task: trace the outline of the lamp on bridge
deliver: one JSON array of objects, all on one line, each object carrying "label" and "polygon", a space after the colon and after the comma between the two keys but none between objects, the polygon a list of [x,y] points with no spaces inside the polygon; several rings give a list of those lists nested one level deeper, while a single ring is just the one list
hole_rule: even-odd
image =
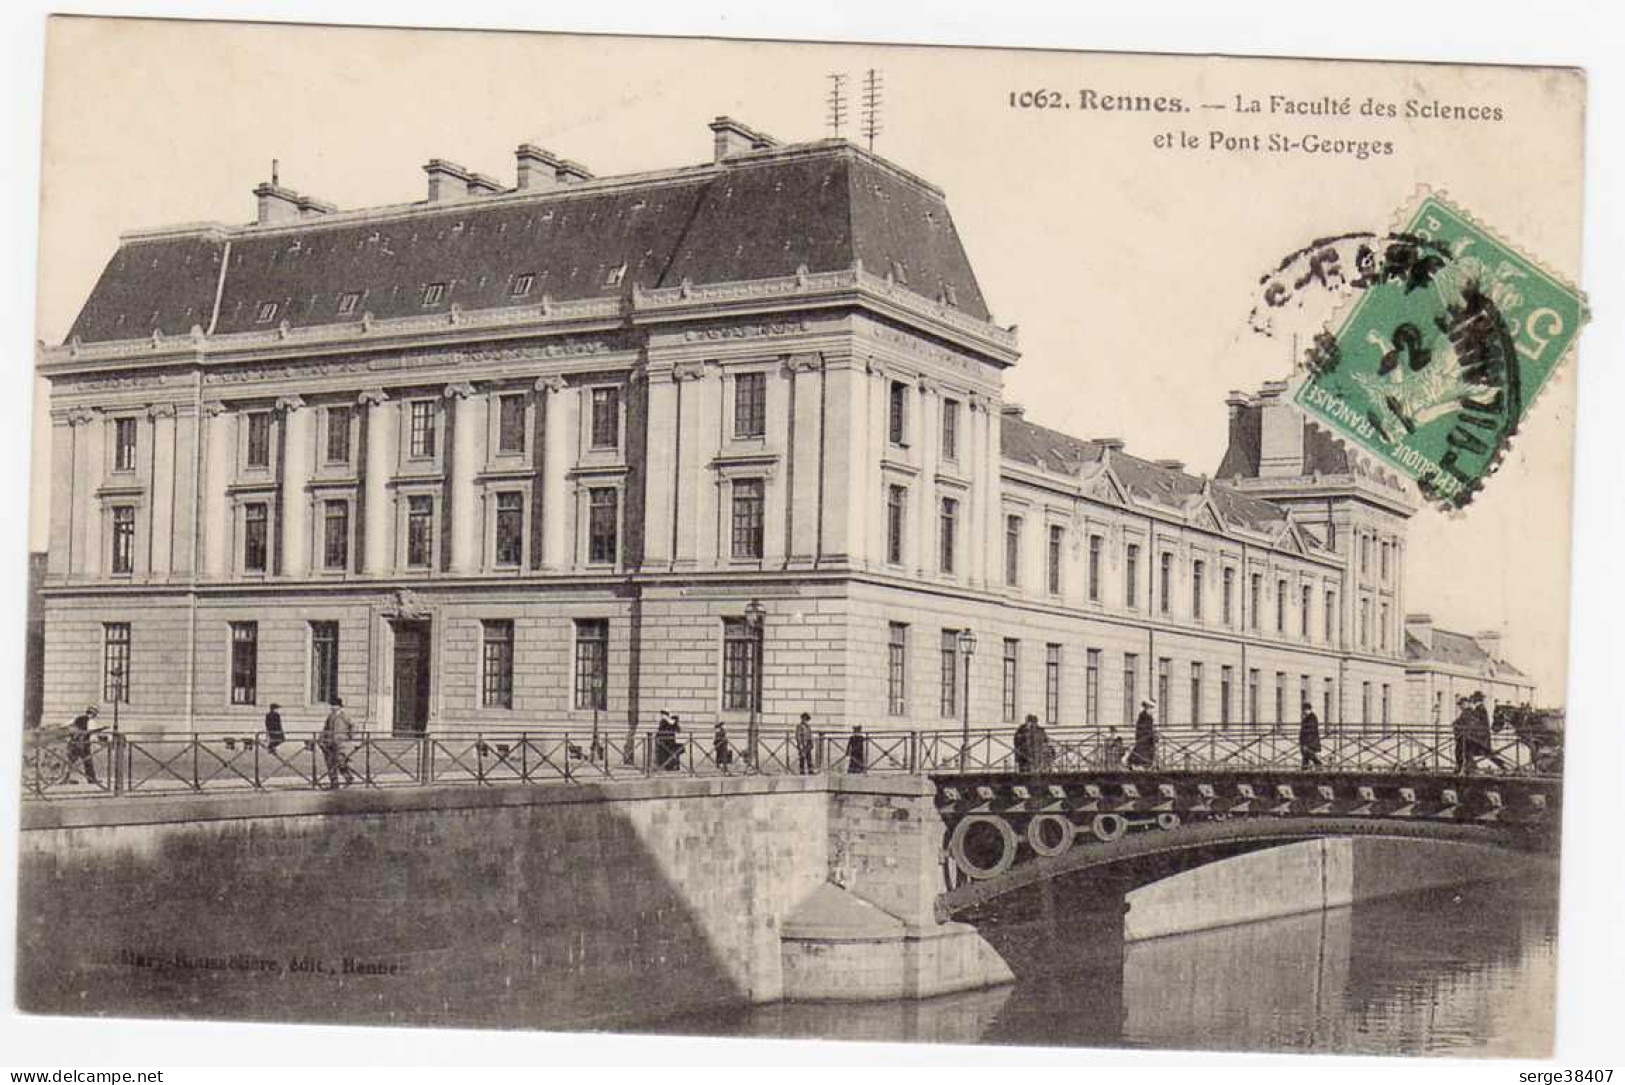
[{"label": "lamp on bridge", "polygon": [[753,598],[744,607],[744,619],[751,638],[751,666],[750,711],[747,735],[745,761],[752,767],[757,767],[757,758],[762,689],[763,644],[766,609],[760,601]]},{"label": "lamp on bridge", "polygon": [[957,636],[957,644],[959,652],[963,659],[964,683],[962,739],[959,757],[959,767],[962,772],[966,766],[970,736],[970,671],[971,661],[976,649],[976,636],[973,630],[968,627],[960,630]]}]

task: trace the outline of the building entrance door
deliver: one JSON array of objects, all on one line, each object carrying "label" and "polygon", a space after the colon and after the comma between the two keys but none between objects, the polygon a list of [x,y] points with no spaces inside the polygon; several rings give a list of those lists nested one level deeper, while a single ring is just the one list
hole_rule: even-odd
[{"label": "building entrance door", "polygon": [[425,732],[428,719],[431,673],[430,658],[430,622],[422,620],[397,620],[392,623],[394,636],[393,667],[393,731],[399,735],[416,735]]}]

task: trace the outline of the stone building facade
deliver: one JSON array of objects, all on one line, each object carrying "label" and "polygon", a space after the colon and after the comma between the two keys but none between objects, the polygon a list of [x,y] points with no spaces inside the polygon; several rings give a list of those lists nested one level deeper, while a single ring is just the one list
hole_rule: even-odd
[{"label": "stone building facade", "polygon": [[1409,614],[1405,620],[1406,660],[1406,712],[1409,717],[1444,727],[1453,723],[1458,698],[1481,692],[1491,712],[1500,704],[1538,706],[1537,687],[1531,678],[1502,656],[1500,632],[1486,631],[1470,635],[1435,627],[1430,614]]},{"label": "stone building facade", "polygon": [[[689,719],[788,725],[805,709],[824,727],[956,729],[968,709],[973,726],[1000,726],[1031,711],[1053,724],[1125,724],[1147,694],[1168,726],[1294,723],[1305,699],[1328,721],[1406,723],[1403,578],[1410,499],[1398,481],[1304,424],[1276,386],[1230,399],[1230,446],[1215,478],[1034,425],[1003,398],[1003,371],[1018,359],[1014,333],[994,324],[939,188],[842,140],[785,146],[731,119],[717,118],[709,164],[607,179],[529,144],[518,147],[513,187],[434,159],[425,201],[345,213],[273,182],[257,187],[258,220],[246,226],[191,225],[126,234],[63,345],[41,349],[52,391],[52,516],[45,598],[46,718],[118,696],[126,727],[174,730],[251,729],[274,701],[292,727],[315,726],[335,692],[369,728],[399,731],[642,723],[669,707]],[[976,633],[968,671],[957,633]]]}]

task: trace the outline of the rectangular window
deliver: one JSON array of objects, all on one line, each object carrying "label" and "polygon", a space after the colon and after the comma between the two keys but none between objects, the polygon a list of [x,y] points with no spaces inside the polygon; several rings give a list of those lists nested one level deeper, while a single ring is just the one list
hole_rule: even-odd
[{"label": "rectangular window", "polygon": [[1361,701],[1361,724],[1367,726],[1371,723],[1372,711],[1372,689],[1371,682],[1365,680],[1362,684]]},{"label": "rectangular window", "polygon": [[1332,722],[1334,718],[1333,710],[1335,698],[1335,684],[1334,679],[1328,677],[1324,681],[1322,722],[1328,724]]},{"label": "rectangular window", "polygon": [[112,508],[111,572],[116,575],[127,575],[133,573],[133,562],[135,535],[135,510],[134,506],[120,505]]},{"label": "rectangular window", "polygon": [[1050,525],[1048,533],[1047,587],[1050,595],[1060,595],[1062,590],[1062,561],[1064,541],[1064,528],[1056,525]]},{"label": "rectangular window", "polygon": [[1136,544],[1128,544],[1126,548],[1125,565],[1125,606],[1132,609],[1137,607],[1137,598],[1138,570],[1140,547]]},{"label": "rectangular window", "polygon": [[246,450],[246,466],[250,468],[268,468],[270,464],[270,444],[271,414],[265,411],[257,411],[246,414],[247,433]]},{"label": "rectangular window", "polygon": [[611,449],[619,447],[620,421],[620,391],[617,387],[591,389],[591,418],[590,435],[591,447],[598,449]]},{"label": "rectangular window", "polygon": [[1235,569],[1225,567],[1222,574],[1222,621],[1226,627],[1234,627],[1234,611],[1233,607],[1234,593]]},{"label": "rectangular window", "polygon": [[1016,721],[1018,709],[1019,640],[1006,637],[1003,641],[1002,695],[1003,718],[1005,722],[1012,723]]},{"label": "rectangular window", "polygon": [[1193,726],[1202,723],[1203,701],[1204,692],[1203,688],[1204,672],[1202,663],[1193,661],[1190,666],[1190,692],[1191,702],[1190,719]]},{"label": "rectangular window", "polygon": [[1008,586],[1018,586],[1020,578],[1020,555],[1022,520],[1020,516],[1006,516],[1005,551],[1005,581]]},{"label": "rectangular window", "polygon": [[132,471],[136,468],[137,419],[132,417],[115,419],[115,440],[114,471]]},{"label": "rectangular window", "polygon": [[130,669],[131,627],[129,623],[104,623],[104,667],[103,700],[112,703],[130,703]]},{"label": "rectangular window", "polygon": [[527,397],[521,393],[511,393],[498,396],[498,452],[504,454],[518,454],[524,452],[526,444]]},{"label": "rectangular window", "polygon": [[617,556],[618,534],[618,494],[615,488],[603,487],[589,489],[589,519],[588,562],[593,563],[615,563]]},{"label": "rectangular window", "polygon": [[311,702],[318,704],[328,704],[339,691],[339,623],[335,621],[311,621],[310,626],[311,647],[310,660],[310,680]]},{"label": "rectangular window", "polygon": [[886,527],[886,559],[891,564],[900,565],[903,561],[905,508],[907,499],[907,492],[905,487],[897,485],[890,485],[887,492]]},{"label": "rectangular window", "polygon": [[1259,725],[1260,718],[1261,672],[1256,668],[1249,668],[1248,680],[1247,718],[1244,722],[1254,726]]},{"label": "rectangular window", "polygon": [[907,686],[906,682],[907,662],[907,627],[904,623],[889,623],[888,658],[888,713],[893,716],[904,716],[907,711]]},{"label": "rectangular window", "polygon": [[601,711],[608,710],[608,619],[578,619],[575,623],[575,684],[574,703],[576,709]]},{"label": "rectangular window", "polygon": [[1103,538],[1099,535],[1091,535],[1089,539],[1088,562],[1088,597],[1091,602],[1101,602],[1101,567],[1103,544]]},{"label": "rectangular window", "polygon": [[1311,701],[1311,680],[1309,675],[1300,675],[1300,682],[1299,704],[1297,707],[1299,711],[1305,706],[1309,705]]},{"label": "rectangular window", "polygon": [[1323,619],[1324,625],[1324,635],[1327,643],[1333,643],[1336,626],[1336,593],[1328,590],[1325,594],[1325,603]]},{"label": "rectangular window", "polygon": [[446,286],[444,282],[427,283],[423,288],[421,296],[421,306],[427,308],[438,304],[445,298]]},{"label": "rectangular window", "polygon": [[432,565],[434,548],[434,498],[428,495],[413,495],[408,498],[407,547],[406,564],[412,568],[427,568]]},{"label": "rectangular window", "polygon": [[1359,645],[1363,648],[1368,646],[1370,642],[1370,600],[1362,597],[1359,601],[1359,623],[1358,627],[1359,637]]},{"label": "rectangular window", "polygon": [[1392,725],[1391,709],[1391,687],[1387,682],[1381,685],[1381,723],[1385,730]]},{"label": "rectangular window", "polygon": [[1221,670],[1219,712],[1219,721],[1222,727],[1228,727],[1231,722],[1232,694],[1234,675],[1234,668],[1229,665],[1222,665]]},{"label": "rectangular window", "polygon": [[749,711],[759,706],[760,687],[757,677],[760,660],[761,643],[759,629],[755,632],[744,618],[725,618],[724,623],[724,639],[722,707],[725,711]]},{"label": "rectangular window", "polygon": [[1126,726],[1133,726],[1137,717],[1137,685],[1138,655],[1131,653],[1125,653],[1123,675],[1123,721]]},{"label": "rectangular window", "polygon": [[325,413],[327,430],[326,435],[325,462],[329,464],[348,464],[351,459],[351,427],[353,412],[349,406],[335,405],[327,408]]},{"label": "rectangular window", "polygon": [[1388,604],[1382,603],[1379,609],[1379,622],[1378,627],[1380,648],[1386,650],[1389,646],[1389,609]]},{"label": "rectangular window", "polygon": [[1164,657],[1157,660],[1157,673],[1156,698],[1160,712],[1168,713],[1171,708],[1171,690],[1173,661],[1169,658]]},{"label": "rectangular window", "polygon": [[524,524],[524,494],[517,492],[504,492],[496,495],[494,564],[505,566],[517,566],[523,563]]},{"label": "rectangular window", "polygon": [[1387,541],[1381,542],[1380,553],[1380,574],[1381,578],[1385,583],[1389,578],[1389,574],[1390,566],[1389,562],[1390,550],[1390,545]]},{"label": "rectangular window", "polygon": [[960,402],[953,399],[942,399],[941,457],[946,461],[953,462],[957,461]]},{"label": "rectangular window", "polygon": [[959,504],[956,499],[945,497],[941,500],[939,519],[939,570],[945,574],[955,573],[956,557],[955,553]]},{"label": "rectangular window", "polygon": [[1306,585],[1301,588],[1300,595],[1300,636],[1307,641],[1310,637],[1311,614],[1312,604],[1312,588]]},{"label": "rectangular window", "polygon": [[1262,603],[1262,581],[1261,574],[1253,573],[1250,579],[1250,627],[1255,631],[1260,630],[1260,615]]},{"label": "rectangular window", "polygon": [[349,503],[343,500],[326,500],[324,504],[324,524],[323,567],[328,570],[345,570],[348,566],[350,528],[349,521]]},{"label": "rectangular window", "polygon": [[277,315],[279,303],[271,301],[260,303],[256,311],[256,323],[265,324],[271,323]]},{"label": "rectangular window", "polygon": [[1101,653],[1100,649],[1087,649],[1086,656],[1085,721],[1087,725],[1095,726],[1099,724],[1100,690],[1100,673]]},{"label": "rectangular window", "polygon": [[764,537],[764,481],[760,479],[735,479],[732,484],[731,553],[734,558],[757,559],[763,557]]},{"label": "rectangular window", "polygon": [[1370,536],[1362,534],[1360,538],[1360,570],[1362,575],[1368,575],[1370,570],[1370,562],[1371,540]]},{"label": "rectangular window", "polygon": [[1203,618],[1203,602],[1205,563],[1201,561],[1194,561],[1192,565],[1192,620],[1200,622]]},{"label": "rectangular window", "polygon": [[1280,578],[1277,582],[1277,594],[1276,598],[1277,606],[1277,632],[1284,634],[1286,626],[1287,596],[1287,581]]},{"label": "rectangular window", "polygon": [[243,561],[245,570],[251,572],[264,572],[267,568],[268,542],[268,504],[259,502],[243,505],[244,541]]},{"label": "rectangular window", "polygon": [[957,666],[958,630],[945,629],[941,631],[940,652],[941,673],[940,678],[940,714],[942,718],[953,719],[958,717],[958,681]]},{"label": "rectangular window", "polygon": [[534,273],[523,273],[515,276],[512,281],[509,292],[511,297],[524,297],[530,293],[534,284]]},{"label": "rectangular window", "polygon": [[1045,722],[1052,725],[1059,724],[1061,668],[1061,645],[1052,643],[1046,645],[1045,706]]},{"label": "rectangular window", "polygon": [[254,705],[257,700],[257,622],[233,622],[229,624],[230,634],[230,703],[234,705]]},{"label": "rectangular window", "polygon": [[436,419],[437,405],[431,400],[419,400],[409,403],[409,455],[414,458],[430,458],[436,455]]},{"label": "rectangular window", "polygon": [[888,437],[891,444],[901,446],[906,445],[906,419],[905,414],[907,398],[907,384],[900,381],[894,381],[890,383],[888,417]]},{"label": "rectangular window", "polygon": [[514,638],[514,622],[510,620],[481,620],[481,707],[511,709],[513,705]]},{"label": "rectangular window", "polygon": [[738,438],[757,438],[765,435],[765,416],[766,374],[758,372],[739,374],[734,380],[734,435]]},{"label": "rectangular window", "polygon": [[1172,555],[1165,552],[1160,555],[1159,586],[1159,592],[1160,612],[1165,615],[1171,614]]},{"label": "rectangular window", "polygon": [[357,310],[361,296],[360,292],[351,291],[341,294],[337,308],[338,315],[351,315]]},{"label": "rectangular window", "polygon": [[1279,724],[1284,724],[1290,721],[1286,702],[1287,682],[1287,675],[1283,672],[1275,672],[1274,707],[1275,721]]}]

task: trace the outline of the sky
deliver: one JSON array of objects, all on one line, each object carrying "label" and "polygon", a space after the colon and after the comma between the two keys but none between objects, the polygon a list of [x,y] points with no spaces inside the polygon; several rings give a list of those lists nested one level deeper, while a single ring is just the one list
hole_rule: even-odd
[{"label": "sky", "polygon": [[[1225,394],[1289,374],[1290,336],[1262,337],[1248,326],[1260,275],[1316,236],[1386,227],[1423,184],[1435,187],[1564,278],[1579,278],[1583,81],[1561,71],[931,48],[56,19],[48,33],[37,337],[59,343],[124,230],[188,221],[247,222],[274,157],[285,185],[350,208],[421,199],[427,159],[443,157],[499,178],[512,178],[514,145],[533,141],[606,175],[708,161],[711,117],[726,113],[791,143],[826,136],[827,73],[883,71],[884,101],[875,151],[941,186],[996,320],[1018,327],[1023,360],[1007,374],[1007,399],[1025,405],[1028,419],[1082,436],[1122,436],[1131,452],[1212,472],[1225,449]],[[1467,512],[1451,517],[1424,507],[1411,522],[1406,606],[1451,629],[1502,629],[1505,651],[1556,703],[1565,684],[1575,370],[1571,363],[1542,395],[1498,474]],[[1275,154],[1208,149],[1214,133],[1264,139],[1271,133],[1391,142],[1392,155]],[[1020,106],[1021,93],[1041,89],[1078,105],[1081,90],[1228,105],[1182,115]],[[1358,113],[1365,99],[1499,105],[1501,121],[1377,120]],[[30,541],[45,545],[49,448],[37,381]],[[1269,113],[1272,95],[1305,105],[1348,97],[1352,116]],[[1166,151],[1156,143],[1183,130],[1199,142],[1193,151]],[[1305,333],[1332,314],[1325,302],[1296,316]],[[1238,115],[1237,99],[1261,102],[1261,115]]]}]

